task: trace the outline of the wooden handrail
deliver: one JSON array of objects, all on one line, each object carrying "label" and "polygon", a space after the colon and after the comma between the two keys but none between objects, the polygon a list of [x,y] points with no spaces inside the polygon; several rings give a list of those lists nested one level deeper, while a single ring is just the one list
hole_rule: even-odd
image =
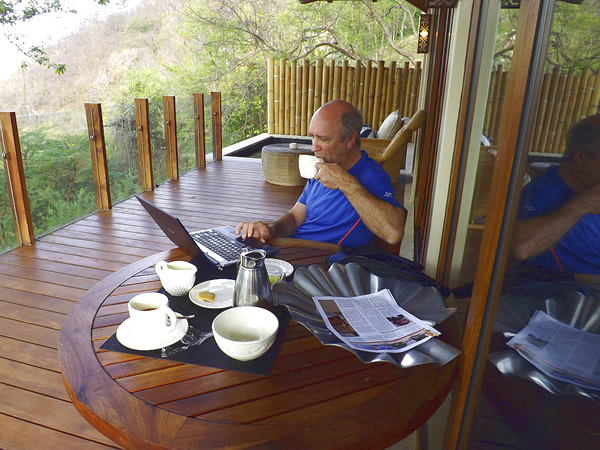
[{"label": "wooden handrail", "polygon": [[154,187],[151,150],[148,98],[136,98],[134,101],[135,106],[136,128],[138,151],[138,156],[140,172],[140,186],[145,191],[151,191]]},{"label": "wooden handrail", "polygon": [[170,179],[175,180],[179,179],[178,156],[177,133],[175,96],[163,96],[164,135],[165,139],[167,174]]},{"label": "wooden handrail", "polygon": [[34,241],[34,235],[23,164],[17,125],[16,116],[14,112],[0,112],[0,150],[4,165],[8,183],[8,187],[10,195],[11,209],[16,236],[21,245],[33,245]]},{"label": "wooden handrail", "polygon": [[106,154],[106,150],[102,114],[101,103],[86,103],[84,104],[88,129],[89,142],[95,193],[96,199],[96,206],[98,210],[108,210],[112,207]]}]

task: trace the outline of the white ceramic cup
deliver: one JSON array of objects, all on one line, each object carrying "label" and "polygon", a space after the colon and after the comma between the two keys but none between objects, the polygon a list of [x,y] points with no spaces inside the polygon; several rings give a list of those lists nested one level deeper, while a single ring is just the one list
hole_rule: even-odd
[{"label": "white ceramic cup", "polygon": [[318,170],[315,166],[317,162],[322,162],[322,159],[313,155],[303,154],[299,156],[299,160],[298,160],[300,175],[304,178],[310,179],[314,177],[318,172]]},{"label": "white ceramic cup", "polygon": [[149,292],[136,295],[128,302],[128,309],[130,317],[133,321],[133,326],[136,332],[141,337],[153,337],[167,333],[173,330],[176,326],[177,318],[173,310],[169,309],[167,296],[163,294],[154,292]]},{"label": "white ceramic cup", "polygon": [[194,285],[197,269],[193,264],[183,261],[171,261],[173,262],[160,261],[155,266],[155,270],[159,277],[162,285],[167,292],[171,295],[176,296],[186,295]]}]

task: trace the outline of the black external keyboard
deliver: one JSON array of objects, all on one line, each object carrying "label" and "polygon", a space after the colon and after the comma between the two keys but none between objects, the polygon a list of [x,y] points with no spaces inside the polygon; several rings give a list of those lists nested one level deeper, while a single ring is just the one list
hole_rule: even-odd
[{"label": "black external keyboard", "polygon": [[238,259],[243,249],[242,247],[235,244],[235,243],[228,239],[220,233],[214,230],[206,230],[201,232],[193,233],[192,236],[195,241],[217,254],[226,260],[230,261]]}]

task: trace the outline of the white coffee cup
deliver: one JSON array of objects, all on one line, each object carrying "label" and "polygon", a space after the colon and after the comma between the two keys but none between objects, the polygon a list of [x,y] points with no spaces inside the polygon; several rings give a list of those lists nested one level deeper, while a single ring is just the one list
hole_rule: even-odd
[{"label": "white coffee cup", "polygon": [[155,266],[155,270],[159,277],[162,285],[167,292],[171,295],[176,296],[186,295],[191,289],[194,286],[197,269],[193,264],[183,261],[171,261],[173,262],[160,261]]},{"label": "white coffee cup", "polygon": [[319,172],[315,165],[319,162],[322,162],[322,159],[313,155],[303,154],[299,156],[299,160],[298,160],[300,175],[304,178],[310,179],[316,177],[314,176]]},{"label": "white coffee cup", "polygon": [[133,322],[133,327],[137,335],[150,338],[167,333],[173,330],[176,325],[177,319],[175,312],[169,308],[167,296],[163,294],[154,292],[149,292],[136,295],[129,301],[128,306],[129,315]]}]

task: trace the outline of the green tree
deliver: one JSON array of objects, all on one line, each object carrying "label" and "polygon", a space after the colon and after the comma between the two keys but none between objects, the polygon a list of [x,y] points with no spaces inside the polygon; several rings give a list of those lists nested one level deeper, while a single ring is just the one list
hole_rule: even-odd
[{"label": "green tree", "polygon": [[[573,69],[580,71],[586,68],[597,70],[600,60],[600,42],[597,37],[600,33],[600,0],[583,0],[585,1],[571,3],[560,1],[556,2],[545,62],[547,67],[559,67]],[[504,9],[501,13],[497,36],[494,63],[501,64],[506,68],[510,68],[516,33],[519,9]]]},{"label": "green tree", "polygon": [[177,86],[192,86],[224,92],[223,106],[224,143],[236,142],[266,130],[266,63],[268,58],[284,58],[289,60],[318,59],[390,60],[397,59],[416,62],[416,25],[420,11],[402,1],[382,0],[373,4],[369,2],[340,2],[333,4],[322,2],[303,5],[294,0],[187,0],[182,9],[184,20],[179,32],[184,45],[180,60],[167,67],[177,78]]}]

